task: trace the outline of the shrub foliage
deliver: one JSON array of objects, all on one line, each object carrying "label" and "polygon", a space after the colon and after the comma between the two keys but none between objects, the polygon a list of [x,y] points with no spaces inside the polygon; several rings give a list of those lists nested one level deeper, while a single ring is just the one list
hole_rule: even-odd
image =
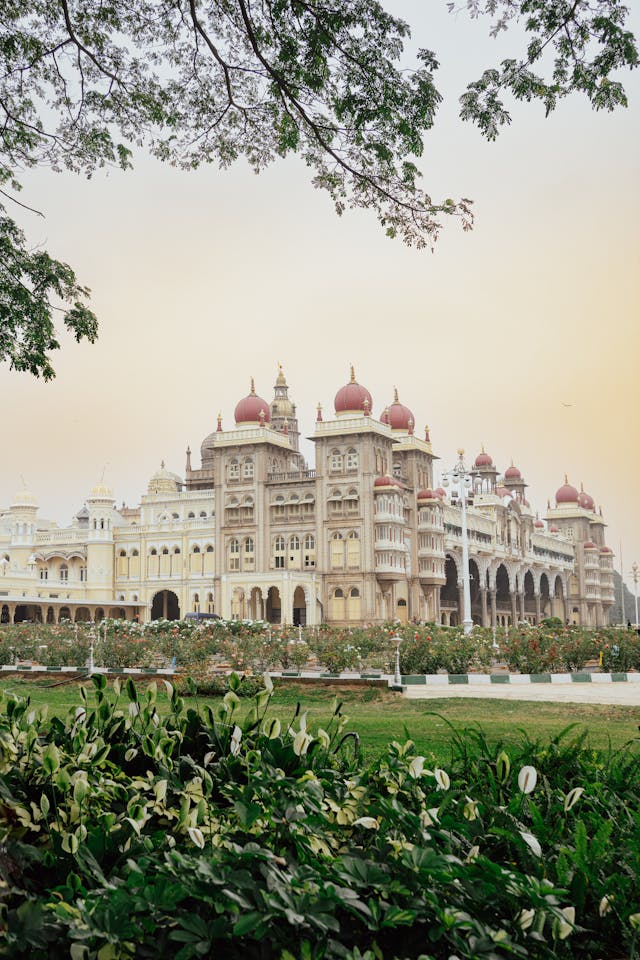
[{"label": "shrub foliage", "polygon": [[5,699],[0,717],[0,957],[105,960],[134,957],[219,958],[384,960],[388,958],[553,958],[636,957],[640,910],[637,885],[640,872],[640,765],[636,746],[603,756],[590,752],[569,730],[546,745],[524,738],[512,753],[488,745],[479,731],[453,732],[451,761],[447,769],[431,769],[428,758],[417,755],[413,743],[390,743],[385,754],[369,765],[360,764],[352,749],[346,719],[337,703],[325,729],[309,729],[299,705],[287,726],[268,716],[271,682],[267,675],[248,712],[238,715],[237,676],[216,708],[189,706],[169,683],[170,713],[159,716],[155,684],[141,694],[130,679],[123,687],[97,675],[64,721],[11,696]]}]

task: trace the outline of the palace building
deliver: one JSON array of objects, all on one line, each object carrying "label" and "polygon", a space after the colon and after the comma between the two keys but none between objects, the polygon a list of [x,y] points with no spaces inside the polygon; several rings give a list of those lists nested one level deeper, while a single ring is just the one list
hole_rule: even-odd
[{"label": "palace building", "polygon": [[[160,465],[137,506],[117,508],[111,489],[102,481],[94,486],[68,528],[39,522],[36,498],[22,489],[7,509],[0,509],[0,617],[3,622],[95,621],[106,617],[178,619],[190,611],[292,624],[366,624],[395,619],[461,623],[463,610],[461,568],[462,546],[461,504],[434,483],[434,455],[428,429],[418,437],[412,412],[399,400],[398,391],[376,419],[370,392],[357,381],[352,367],[350,381],[336,393],[332,417],[325,417],[319,404],[314,429],[315,467],[309,468],[301,453],[298,415],[280,366],[271,403],[259,397],[254,388],[235,407],[235,427],[225,431],[219,415],[216,428],[201,443],[200,466],[193,465],[189,448],[183,477]],[[472,619],[482,625],[536,622],[548,615],[591,626],[606,624],[613,601],[613,553],[604,540],[605,523],[591,496],[564,481],[543,521],[534,515],[526,496],[527,483],[513,463],[501,475],[484,447],[471,465],[467,517]]]}]

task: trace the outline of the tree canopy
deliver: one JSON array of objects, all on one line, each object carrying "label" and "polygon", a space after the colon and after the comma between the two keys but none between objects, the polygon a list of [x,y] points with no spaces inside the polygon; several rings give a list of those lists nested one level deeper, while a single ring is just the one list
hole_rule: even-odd
[{"label": "tree canopy", "polygon": [[[402,55],[411,28],[374,0],[135,0],[4,0],[0,8],[0,361],[49,380],[54,374],[49,355],[59,346],[53,317],[57,310],[77,340],[97,338],[97,320],[87,305],[89,291],[78,283],[72,269],[40,250],[30,251],[25,235],[8,213],[18,200],[21,171],[37,165],[89,174],[105,164],[131,167],[134,149],[144,147],[156,157],[189,170],[213,161],[223,168],[243,156],[257,172],[277,158],[298,153],[312,172],[312,184],[328,192],[339,214],[351,206],[371,209],[388,235],[420,247],[433,244],[444,220],[453,215],[468,229],[472,223],[471,200],[434,200],[421,186],[418,165],[426,132],[433,126],[441,97],[434,78],[439,65],[436,52],[421,47],[410,70]],[[507,99],[541,101],[548,114],[568,93],[581,93],[599,110],[627,104],[618,71],[638,65],[637,45],[626,25],[628,10],[617,0],[461,0],[449,10],[487,19],[494,36],[518,22],[528,40],[519,55],[491,67],[470,82],[460,98],[460,117],[477,125],[482,135],[492,140],[510,119]]]}]

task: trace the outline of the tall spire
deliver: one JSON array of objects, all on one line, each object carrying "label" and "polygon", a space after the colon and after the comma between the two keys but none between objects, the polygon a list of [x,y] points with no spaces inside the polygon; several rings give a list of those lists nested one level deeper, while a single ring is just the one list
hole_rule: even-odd
[{"label": "tall spire", "polygon": [[350,380],[351,384],[356,382],[355,377],[355,373],[353,364],[351,364],[350,367]]},{"label": "tall spire", "polygon": [[250,394],[251,396],[255,396],[255,388],[254,379],[255,378],[251,377],[250,382]]},{"label": "tall spire", "polygon": [[399,403],[398,389],[397,386],[394,386],[394,403]]}]

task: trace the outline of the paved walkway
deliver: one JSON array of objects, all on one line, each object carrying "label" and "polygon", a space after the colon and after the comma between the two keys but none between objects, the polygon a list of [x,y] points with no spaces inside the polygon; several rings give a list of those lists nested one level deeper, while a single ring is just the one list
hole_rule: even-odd
[{"label": "paved walkway", "polygon": [[458,697],[547,702],[557,702],[640,706],[640,683],[632,682],[600,683],[583,683],[519,684],[512,682],[510,684],[429,686],[415,685],[407,685],[405,696],[410,699],[438,699]]}]

